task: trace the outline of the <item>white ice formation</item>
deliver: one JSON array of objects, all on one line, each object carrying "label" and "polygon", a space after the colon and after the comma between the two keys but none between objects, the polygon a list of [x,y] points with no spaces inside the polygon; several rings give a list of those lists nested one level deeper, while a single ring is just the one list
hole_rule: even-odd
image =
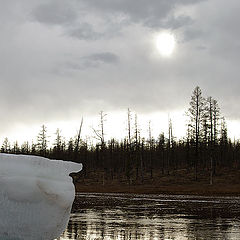
[{"label": "white ice formation", "polygon": [[1,154],[0,155],[0,239],[8,240],[12,239],[17,240],[52,240],[58,237],[66,228],[69,218],[72,205],[75,195],[75,189],[69,174],[73,172],[79,172],[82,168],[82,164],[58,160],[50,160],[46,158],[35,156],[25,155]]}]

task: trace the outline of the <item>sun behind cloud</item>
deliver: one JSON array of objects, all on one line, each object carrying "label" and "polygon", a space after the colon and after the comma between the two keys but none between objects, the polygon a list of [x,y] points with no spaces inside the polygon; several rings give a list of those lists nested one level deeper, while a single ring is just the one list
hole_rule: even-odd
[{"label": "sun behind cloud", "polygon": [[156,38],[156,46],[159,52],[162,56],[167,57],[171,56],[174,51],[176,45],[176,41],[174,35],[168,32],[163,32],[159,34],[158,34]]}]

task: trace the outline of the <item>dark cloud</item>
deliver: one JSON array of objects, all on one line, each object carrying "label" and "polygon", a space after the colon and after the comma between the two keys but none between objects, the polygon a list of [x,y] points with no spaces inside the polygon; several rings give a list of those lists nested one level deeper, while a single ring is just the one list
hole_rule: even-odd
[{"label": "dark cloud", "polygon": [[[110,36],[112,32],[116,33],[116,32],[130,24],[139,23],[151,28],[168,28],[175,29],[191,23],[191,17],[183,15],[179,16],[168,15],[178,6],[195,4],[205,0],[180,0],[182,1],[174,0],[171,1],[167,0],[153,0],[150,2],[143,0],[115,0],[117,1],[104,0],[100,1],[96,0],[71,1],[61,0],[53,0],[50,2],[45,2],[35,7],[32,13],[33,19],[44,24],[55,25],[59,25],[66,28],[66,33],[73,37],[88,40],[96,40],[104,36]],[[96,25],[97,21],[100,24]]]},{"label": "dark cloud", "polygon": [[168,19],[166,19],[166,20],[162,22],[162,27],[165,28],[174,29],[172,30],[180,28],[184,26],[191,25],[193,23],[193,19],[191,17],[182,15],[181,16],[177,16],[177,17],[172,16]]},{"label": "dark cloud", "polygon": [[186,28],[184,31],[184,41],[187,41],[185,42],[195,40],[206,34],[203,30],[197,29],[193,27],[189,27],[191,28]]},{"label": "dark cloud", "polygon": [[[204,0],[170,0],[172,1],[166,0],[154,0],[150,1],[140,0],[118,0],[114,1],[108,0],[104,0],[100,1],[96,0],[85,0],[84,3],[94,9],[94,10],[103,12],[120,13],[130,18],[134,22],[139,22],[144,24],[150,27],[163,27],[164,23],[163,24],[163,19],[167,17],[170,11],[180,6],[185,5],[198,4],[196,3],[200,2]],[[179,18],[180,19],[175,19],[175,25],[180,22],[184,23],[183,22],[188,18],[184,17],[184,20]]]},{"label": "dark cloud", "polygon": [[54,0],[38,5],[32,12],[33,17],[41,23],[53,25],[58,25],[69,24],[75,21],[77,17],[77,14],[74,9],[74,6],[63,0]]},{"label": "dark cloud", "polygon": [[97,68],[101,66],[103,64],[115,64],[119,62],[119,57],[116,55],[112,53],[108,52],[103,52],[101,53],[97,53],[79,58],[78,60],[65,62],[62,66],[66,67],[71,70],[85,70],[91,68]]},{"label": "dark cloud", "polygon": [[96,40],[102,37],[103,37],[103,33],[98,32],[94,31],[93,26],[88,23],[85,22],[80,24],[74,29],[68,31],[68,34],[73,37],[77,38],[81,40]]}]

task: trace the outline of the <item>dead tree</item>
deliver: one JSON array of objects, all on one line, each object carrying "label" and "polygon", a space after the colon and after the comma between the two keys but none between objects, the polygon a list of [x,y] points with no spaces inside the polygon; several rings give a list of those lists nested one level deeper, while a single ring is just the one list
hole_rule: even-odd
[{"label": "dead tree", "polygon": [[100,123],[98,127],[100,128],[96,129],[93,128],[93,129],[95,136],[95,137],[99,142],[100,140],[100,145],[101,149],[100,150],[101,158],[100,158],[102,165],[104,172],[103,170],[102,181],[103,186],[105,183],[105,179],[108,175],[108,164],[105,163],[105,155],[104,157],[105,151],[105,137],[104,126],[104,122],[107,120],[105,119],[107,115],[106,113],[105,115],[103,111],[100,111],[99,116],[100,114]]},{"label": "dead tree", "polygon": [[153,156],[152,157],[153,149],[153,144],[152,131],[151,126],[151,122],[150,120],[148,125],[149,141],[149,152],[150,168],[150,176],[152,180],[153,178],[153,158],[152,160]]},{"label": "dead tree", "polygon": [[202,121],[204,114],[204,106],[205,100],[202,96],[202,92],[199,86],[197,86],[194,90],[192,95],[191,97],[190,106],[188,110],[188,114],[190,118],[190,124],[194,142],[195,144],[195,159],[194,163],[195,167],[195,180],[197,180],[198,167],[199,151],[199,142],[201,138],[202,125]]}]

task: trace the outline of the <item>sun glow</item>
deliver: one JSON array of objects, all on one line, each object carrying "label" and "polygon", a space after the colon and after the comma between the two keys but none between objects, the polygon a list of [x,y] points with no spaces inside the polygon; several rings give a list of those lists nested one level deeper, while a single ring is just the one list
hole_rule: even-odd
[{"label": "sun glow", "polygon": [[171,56],[175,48],[176,43],[175,38],[173,34],[166,32],[162,32],[164,33],[160,33],[156,38],[156,44],[157,48],[161,55],[167,57]]}]

